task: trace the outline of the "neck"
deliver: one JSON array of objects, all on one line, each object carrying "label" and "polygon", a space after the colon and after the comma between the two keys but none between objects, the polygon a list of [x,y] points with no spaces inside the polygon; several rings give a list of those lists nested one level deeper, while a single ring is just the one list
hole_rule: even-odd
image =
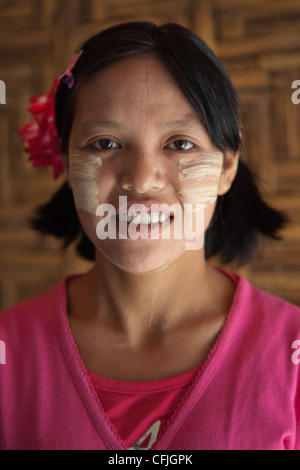
[{"label": "neck", "polygon": [[195,316],[206,315],[214,309],[216,296],[213,287],[215,285],[214,278],[220,274],[207,264],[199,253],[199,258],[193,252],[192,256],[186,255],[171,265],[159,271],[146,274],[129,273],[120,269],[99,254],[97,254],[95,267],[85,276],[85,292],[89,291],[88,303],[85,307],[89,312],[89,317],[98,322],[109,324],[120,334],[125,335],[130,342],[139,342],[149,335],[178,327]]}]

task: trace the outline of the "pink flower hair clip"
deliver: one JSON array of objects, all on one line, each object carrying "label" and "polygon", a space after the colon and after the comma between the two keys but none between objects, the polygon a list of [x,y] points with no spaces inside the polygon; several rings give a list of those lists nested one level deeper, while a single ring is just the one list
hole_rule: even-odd
[{"label": "pink flower hair clip", "polygon": [[55,123],[55,95],[60,81],[65,82],[70,89],[74,84],[74,78],[72,70],[83,51],[73,55],[69,64],[64,73],[59,77],[54,79],[54,82],[49,92],[40,96],[30,98],[31,105],[29,108],[33,118],[19,130],[19,134],[22,141],[28,144],[25,150],[29,155],[29,161],[31,161],[34,167],[39,167],[39,168],[52,166],[54,179],[56,179],[63,170],[62,159],[60,151],[60,146]]},{"label": "pink flower hair clip", "polygon": [[58,80],[64,82],[66,85],[67,83],[68,88],[72,88],[74,84],[74,77],[72,71],[72,70],[79,58],[83,52],[83,50],[80,51],[80,52],[73,55],[70,61],[68,66],[65,71],[58,79]]}]

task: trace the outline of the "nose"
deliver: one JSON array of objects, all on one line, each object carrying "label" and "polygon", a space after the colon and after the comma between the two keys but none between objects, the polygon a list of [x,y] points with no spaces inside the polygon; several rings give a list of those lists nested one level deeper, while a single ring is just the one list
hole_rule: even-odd
[{"label": "nose", "polygon": [[165,187],[165,180],[161,166],[158,162],[157,158],[148,154],[140,152],[137,152],[129,156],[121,178],[121,187],[126,190],[131,191],[135,191],[142,194],[143,193],[160,190]]}]

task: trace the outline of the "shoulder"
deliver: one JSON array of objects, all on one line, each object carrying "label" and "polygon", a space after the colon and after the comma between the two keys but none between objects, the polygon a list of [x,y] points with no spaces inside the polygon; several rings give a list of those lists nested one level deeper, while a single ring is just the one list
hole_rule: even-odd
[{"label": "shoulder", "polygon": [[280,382],[285,390],[293,384],[295,380],[299,380],[300,369],[294,366],[293,354],[295,349],[300,345],[300,308],[287,301],[265,291],[253,285],[246,279],[238,275],[233,275],[229,273],[229,277],[234,276],[236,287],[235,295],[227,322],[224,329],[224,335],[231,340],[231,363],[236,367],[246,367],[246,373],[260,374],[266,380],[272,379],[272,381]]},{"label": "shoulder", "polygon": [[264,334],[269,335],[269,339],[274,338],[287,338],[292,339],[300,336],[300,308],[297,306],[285,300],[263,290],[253,285],[243,277],[236,275],[236,292],[232,307],[233,310],[240,315],[242,324],[254,334],[257,338]]},{"label": "shoulder", "polygon": [[272,335],[274,337],[279,334],[287,335],[291,337],[295,335],[300,336],[300,307],[297,306],[275,295],[265,291],[249,282],[248,280],[238,274],[231,273],[221,268],[221,272],[229,277],[234,283],[236,287],[230,313],[231,323],[253,334],[257,337],[264,333]]},{"label": "shoulder", "polygon": [[263,290],[251,283],[244,277],[236,273],[230,272],[222,268],[216,268],[231,280],[235,285],[235,295],[233,301],[233,307],[240,308],[248,307],[248,309],[263,311],[267,310],[269,313],[274,307],[274,313],[279,312],[286,312],[296,316],[300,314],[300,307],[297,306],[275,295]]},{"label": "shoulder", "polygon": [[45,292],[35,297],[24,300],[0,312],[0,339],[3,339],[3,336],[7,335],[17,337],[18,334],[31,336],[31,333],[36,330],[39,324],[48,323],[55,313],[62,309],[64,304],[66,303],[66,283],[68,278],[64,278],[56,285]]},{"label": "shoulder", "polygon": [[239,281],[241,288],[241,293],[245,298],[249,306],[260,311],[266,311],[270,313],[275,315],[281,313],[288,315],[293,315],[300,316],[300,307],[297,306],[275,295],[265,291],[258,287],[253,285],[244,278],[238,276]]}]

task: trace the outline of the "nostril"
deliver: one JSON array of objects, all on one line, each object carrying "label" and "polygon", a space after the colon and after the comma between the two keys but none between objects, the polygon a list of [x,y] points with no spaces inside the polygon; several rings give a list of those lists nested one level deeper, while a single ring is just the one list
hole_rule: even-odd
[{"label": "nostril", "polygon": [[164,179],[162,175],[157,175],[150,172],[146,174],[138,173],[133,175],[127,174],[129,175],[124,175],[121,181],[121,187],[128,191],[134,191],[139,194],[143,194],[154,190],[158,190],[162,189],[165,185]]}]

